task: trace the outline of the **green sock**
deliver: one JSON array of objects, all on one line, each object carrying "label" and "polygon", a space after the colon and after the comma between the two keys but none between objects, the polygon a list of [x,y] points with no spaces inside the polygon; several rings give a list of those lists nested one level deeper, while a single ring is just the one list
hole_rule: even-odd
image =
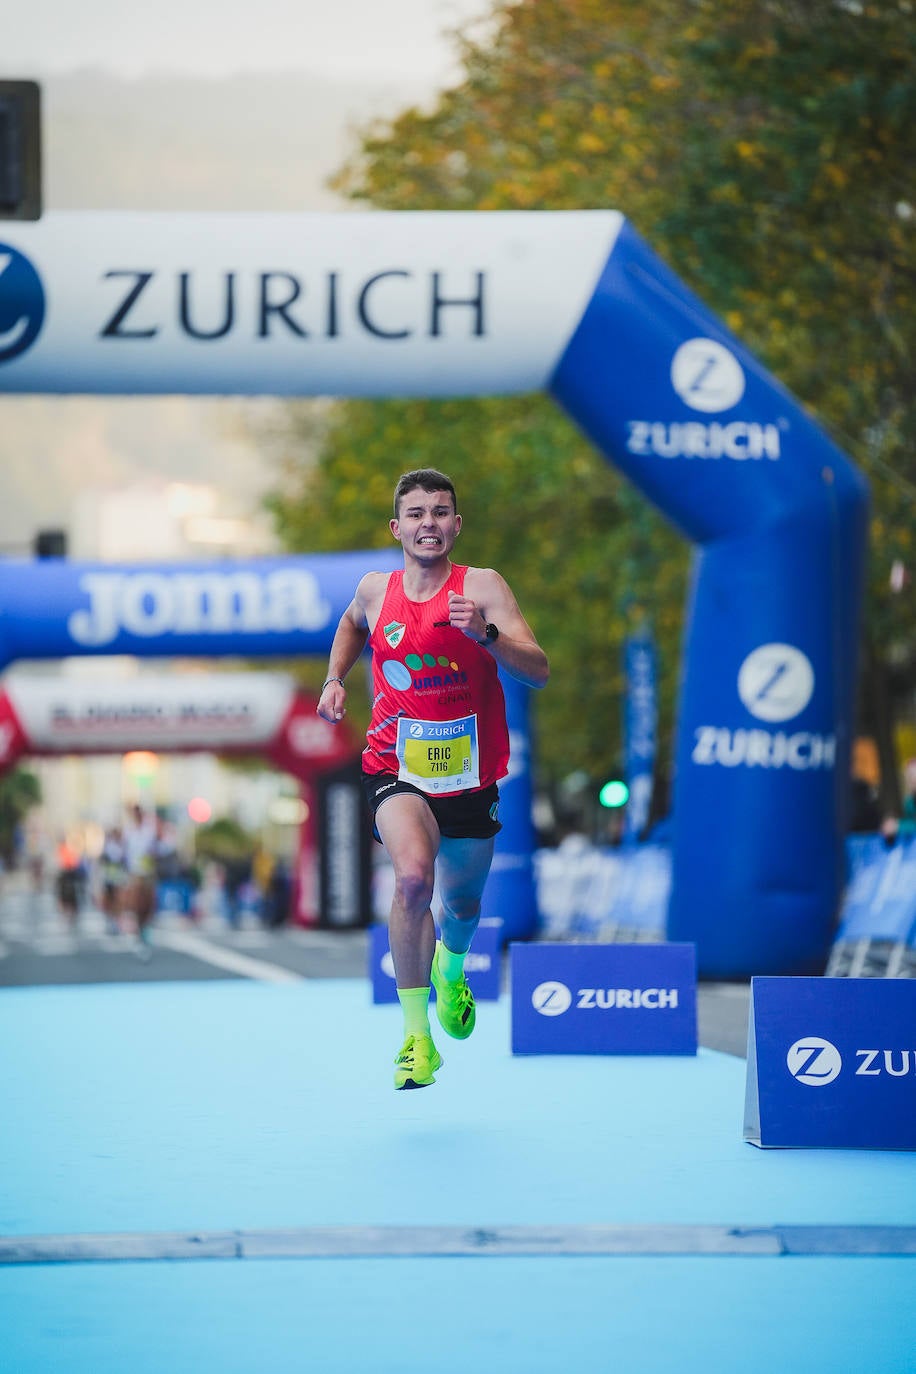
[{"label": "green sock", "polygon": [[449,951],[441,940],[438,945],[436,957],[438,969],[447,982],[458,982],[462,977],[466,952],[456,953]]},{"label": "green sock", "polygon": [[428,1016],[428,1004],[430,993],[430,986],[415,988],[397,989],[397,994],[403,1010],[405,1035],[430,1035],[430,1026]]}]

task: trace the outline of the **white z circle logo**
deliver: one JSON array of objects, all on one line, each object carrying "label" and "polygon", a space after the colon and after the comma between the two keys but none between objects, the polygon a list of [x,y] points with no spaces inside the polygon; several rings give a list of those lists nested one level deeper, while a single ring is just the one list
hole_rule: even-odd
[{"label": "white z circle logo", "polygon": [[793,1077],[799,1082],[809,1086],[822,1086],[833,1082],[841,1071],[842,1061],[839,1051],[831,1042],[817,1037],[808,1037],[793,1043],[787,1054],[787,1066]]},{"label": "white z circle logo", "polygon": [[749,712],[758,719],[773,723],[788,720],[799,714],[808,704],[814,691],[815,677],[811,662],[803,652],[792,645],[781,643],[771,643],[759,647],[747,656],[740,668],[737,683],[739,697]]},{"label": "white z circle logo", "polygon": [[670,375],[674,390],[691,409],[706,413],[717,413],[732,408],[741,400],[745,389],[745,377],[739,362],[729,350],[715,340],[699,337],[687,341],[678,348],[672,360]]},{"label": "white z circle logo", "polygon": [[569,988],[564,983],[553,981],[547,981],[538,985],[531,994],[532,1005],[537,1012],[545,1016],[557,1016],[565,1012],[571,1004],[572,998]]}]

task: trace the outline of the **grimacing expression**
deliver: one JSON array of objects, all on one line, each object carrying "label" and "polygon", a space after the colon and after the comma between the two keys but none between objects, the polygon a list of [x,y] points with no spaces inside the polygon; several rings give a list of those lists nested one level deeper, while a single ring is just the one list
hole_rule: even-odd
[{"label": "grimacing expression", "polygon": [[461,527],[461,516],[456,513],[450,493],[444,491],[428,492],[416,487],[400,499],[398,519],[390,521],[391,533],[415,556],[439,557],[449,552]]}]

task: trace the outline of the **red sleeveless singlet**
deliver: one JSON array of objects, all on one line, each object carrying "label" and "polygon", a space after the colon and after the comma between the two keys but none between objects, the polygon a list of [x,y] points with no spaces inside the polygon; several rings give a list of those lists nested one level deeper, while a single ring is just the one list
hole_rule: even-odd
[{"label": "red sleeveless singlet", "polygon": [[448,624],[448,591],[462,594],[467,566],[453,565],[447,582],[430,601],[409,601],[403,590],[403,570],[390,574],[379,617],[368,641],[372,652],[373,708],[361,765],[366,773],[392,772],[429,794],[446,796],[489,786],[508,774],[509,746],[504,697],[495,660],[488,650]]}]

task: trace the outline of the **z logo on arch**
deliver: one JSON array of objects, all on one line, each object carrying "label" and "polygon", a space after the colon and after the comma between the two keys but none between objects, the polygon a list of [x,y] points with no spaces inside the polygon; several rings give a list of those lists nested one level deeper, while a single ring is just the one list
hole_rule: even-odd
[{"label": "z logo on arch", "polygon": [[0,242],[0,363],[8,362],[28,349],[38,336],[43,325],[45,312],[45,294],[39,275],[30,261],[14,247]]}]

